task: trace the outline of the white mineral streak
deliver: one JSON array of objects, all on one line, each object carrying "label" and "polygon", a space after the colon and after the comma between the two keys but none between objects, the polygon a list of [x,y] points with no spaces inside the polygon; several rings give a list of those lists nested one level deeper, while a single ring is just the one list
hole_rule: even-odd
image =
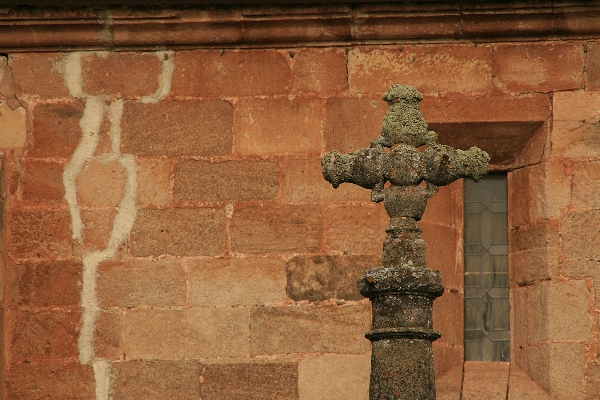
[{"label": "white mineral streak", "polygon": [[160,51],[155,53],[162,62],[162,71],[159,82],[159,86],[156,92],[150,96],[146,96],[142,97],[141,102],[146,104],[149,103],[155,103],[161,100],[170,92],[172,75],[174,71],[175,67],[172,57],[173,51]]},{"label": "white mineral streak", "polygon": [[92,364],[96,383],[96,400],[108,400],[110,391],[110,363],[106,360],[96,357],[93,340],[95,323],[101,311],[96,291],[96,277],[98,265],[114,256],[120,245],[126,241],[136,219],[137,165],[133,156],[120,154],[121,119],[124,102],[120,99],[114,101],[107,107],[102,96],[87,96],[82,92],[81,75],[81,53],[74,53],[67,56],[67,60],[64,66],[64,74],[71,96],[85,99],[85,108],[80,123],[82,138],[71,159],[64,168],[63,181],[72,221],[73,239],[81,241],[83,228],[76,196],[76,178],[86,163],[92,159],[98,143],[100,127],[104,116],[107,113],[110,123],[111,152],[101,155],[102,161],[118,160],[126,172],[127,178],[124,189],[124,196],[119,205],[107,246],[104,250],[96,250],[82,255],[83,267],[83,277],[81,297],[82,315],[82,325],[78,339],[79,360],[83,364]]}]

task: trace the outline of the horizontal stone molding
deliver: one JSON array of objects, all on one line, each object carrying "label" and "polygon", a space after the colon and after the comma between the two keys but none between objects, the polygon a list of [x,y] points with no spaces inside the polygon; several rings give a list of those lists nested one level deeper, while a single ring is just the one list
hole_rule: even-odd
[{"label": "horizontal stone molding", "polygon": [[[297,5],[292,4],[260,5],[221,4],[208,6],[206,1],[190,1],[162,0],[160,5],[172,8],[134,8],[142,3],[137,0],[121,2],[133,8],[109,8],[110,1],[93,0],[83,2],[95,8],[46,8],[22,7],[22,5],[37,6],[54,4],[49,0],[31,0],[27,2],[15,0],[4,3],[6,8],[0,8],[0,52],[37,51],[84,49],[90,50],[123,49],[151,50],[168,48],[226,47],[294,47],[300,45],[381,43],[428,40],[443,41],[460,40],[482,42],[490,41],[576,38],[585,39],[600,37],[600,2],[552,2],[487,4],[429,3],[398,2],[394,3],[364,2]],[[81,6],[81,2],[68,1],[63,4]],[[151,0],[142,2],[146,6],[160,3]],[[178,6],[196,4],[193,8],[183,8]]]}]

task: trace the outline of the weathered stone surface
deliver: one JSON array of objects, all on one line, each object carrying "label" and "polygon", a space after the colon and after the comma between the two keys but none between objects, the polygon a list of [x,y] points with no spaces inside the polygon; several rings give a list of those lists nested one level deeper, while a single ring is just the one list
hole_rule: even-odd
[{"label": "weathered stone surface", "polygon": [[552,396],[549,393],[543,389],[518,365],[513,362],[510,367],[510,371],[508,385],[508,393],[507,400],[520,400],[524,399],[533,400],[546,400]]},{"label": "weathered stone surface", "polygon": [[433,329],[442,332],[442,337],[437,340],[441,343],[446,343],[453,346],[459,346],[463,345],[464,336],[462,328],[464,324],[460,324],[461,320],[459,317],[463,312],[464,308],[464,295],[459,292],[454,292],[446,291],[443,295],[434,301],[433,310]]},{"label": "weathered stone surface", "polygon": [[56,103],[39,104],[32,109],[33,122],[33,148],[28,151],[28,155],[32,157],[71,157],[81,138],[81,131],[79,126],[79,122],[83,114],[84,102],[77,100],[72,100]]},{"label": "weathered stone surface", "polygon": [[379,256],[297,256],[286,262],[287,280],[287,292],[289,297],[295,301],[308,300],[312,301],[319,300],[326,300],[331,298],[349,300],[359,300],[363,298],[356,287],[356,281],[367,269],[380,267],[381,260]]},{"label": "weathered stone surface", "polygon": [[551,135],[552,145],[552,155],[558,159],[569,158],[600,158],[600,138],[597,134],[597,125],[600,120],[600,92],[596,91],[566,91],[553,94],[553,108],[554,112],[553,127]]},{"label": "weathered stone surface", "polygon": [[164,205],[171,202],[171,161],[160,158],[139,158],[136,160],[140,169],[137,174],[138,187],[136,192],[137,196],[137,203],[141,205]]},{"label": "weathered stone surface", "polygon": [[13,110],[9,107],[7,103],[3,101],[0,105],[0,148],[8,149],[13,148],[22,148],[25,144],[27,137],[27,119],[25,107],[19,107]]},{"label": "weathered stone surface", "polygon": [[530,207],[530,213],[533,220],[557,218],[561,217],[561,208],[569,206],[571,199],[571,177],[565,173],[565,167],[563,163],[545,162],[532,167],[529,178],[531,202]]},{"label": "weathered stone surface", "polygon": [[103,310],[98,317],[95,323],[93,341],[96,357],[119,362],[122,358],[125,350],[122,336],[123,332],[123,312],[120,310],[113,310],[107,311]]},{"label": "weathered stone surface", "polygon": [[13,257],[20,258],[30,258],[63,257],[69,256],[71,252],[71,225],[70,216],[67,211],[23,210],[15,210],[8,215],[12,228],[10,237],[9,250]]},{"label": "weathered stone surface", "polygon": [[587,43],[587,81],[590,86],[594,88],[600,88],[600,43],[593,42],[595,43]]},{"label": "weathered stone surface", "polygon": [[76,180],[77,200],[81,205],[88,206],[94,206],[117,207],[123,198],[124,188],[127,178],[127,174],[123,166],[117,160],[106,163],[96,157],[88,162],[77,176]]},{"label": "weathered stone surface", "polygon": [[294,91],[323,93],[339,91],[346,89],[347,84],[346,57],[346,52],[342,49],[302,49],[292,52],[293,56],[292,60],[293,82]]},{"label": "weathered stone surface", "polygon": [[132,361],[111,363],[111,372],[114,376],[111,380],[111,397],[115,400],[158,400],[167,399],[198,400],[200,392],[200,382],[198,378],[200,370],[198,361],[183,360],[171,361]]},{"label": "weathered stone surface", "polygon": [[209,364],[203,363],[200,367],[200,395],[202,399],[211,400],[298,400],[298,363],[284,362],[255,362],[253,363],[218,364]]},{"label": "weathered stone surface", "polygon": [[586,392],[586,399],[592,400],[600,397],[600,366],[597,362],[587,363],[587,369]]},{"label": "weathered stone surface", "polygon": [[45,98],[65,98],[69,96],[68,92],[61,69],[64,69],[64,58],[62,54],[58,53],[42,53],[12,53],[10,56],[10,63],[18,95],[24,95],[39,96]]},{"label": "weathered stone surface", "polygon": [[600,210],[585,210],[580,212],[572,211],[567,212],[562,219],[561,230],[562,248],[564,255],[567,259],[591,259],[596,260],[600,259]]},{"label": "weathered stone surface", "polygon": [[511,289],[511,301],[510,305],[511,309],[511,319],[510,324],[512,332],[511,343],[512,347],[521,347],[528,344],[528,322],[527,287],[516,287]]},{"label": "weathered stone surface", "polygon": [[52,162],[29,161],[24,163],[24,171],[21,177],[21,184],[22,198],[24,202],[55,203],[59,203],[63,202],[64,192],[64,185],[62,179],[64,163]]},{"label": "weathered stone surface", "polygon": [[[381,244],[385,237],[385,229],[389,224],[389,218],[382,206],[369,204],[360,206],[332,206],[327,208],[325,216],[325,234],[327,242],[331,250],[339,251],[346,255],[377,254],[381,252]],[[358,236],[356,232],[362,232]]]},{"label": "weathered stone surface", "polygon": [[581,162],[576,164],[573,173],[573,204],[581,209],[592,208],[596,209],[600,208],[600,196],[597,195],[597,184],[600,180],[600,162]]},{"label": "weathered stone surface", "polygon": [[94,374],[92,365],[82,365],[76,361],[68,363],[36,364],[11,364],[5,373],[5,385],[7,399],[13,400],[28,399],[57,399],[96,400]]},{"label": "weathered stone surface", "polygon": [[461,400],[505,400],[507,395],[508,389],[509,371],[510,363],[506,362],[487,362],[465,361],[462,393]]},{"label": "weathered stone surface", "polygon": [[299,364],[299,391],[302,400],[338,399],[351,400],[368,400],[370,361],[369,355],[321,355],[323,356],[311,357],[302,359]]}]

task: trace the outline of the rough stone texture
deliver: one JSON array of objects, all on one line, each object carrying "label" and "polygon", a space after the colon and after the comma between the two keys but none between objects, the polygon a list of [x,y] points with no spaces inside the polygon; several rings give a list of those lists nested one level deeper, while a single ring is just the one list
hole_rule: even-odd
[{"label": "rough stone texture", "polygon": [[188,261],[189,299],[194,306],[209,307],[224,305],[233,306],[251,306],[284,301],[286,297],[285,263],[282,259],[272,258],[253,258],[234,259],[196,259]]},{"label": "rough stone texture", "polygon": [[323,214],[320,207],[314,206],[290,206],[286,205],[272,207],[260,206],[235,209],[230,225],[231,239],[231,248],[234,253],[251,254],[278,254],[301,253],[316,253],[321,249],[323,242]]},{"label": "rough stone texture", "polygon": [[484,45],[442,45],[428,45],[366,47],[350,50],[348,56],[350,91],[356,93],[384,93],[391,84],[402,82],[408,82],[423,92],[485,92],[492,88],[492,50],[490,46]]},{"label": "rough stone texture", "polygon": [[561,207],[568,207],[571,201],[571,177],[566,174],[564,164],[558,163],[547,162],[534,166],[531,170],[529,179],[531,202],[530,207],[530,214],[533,220],[557,218],[561,217]]},{"label": "rough stone texture", "polygon": [[198,400],[200,392],[200,382],[198,378],[201,367],[197,361],[180,360],[174,361],[164,361],[132,361],[111,363],[111,372],[113,376],[111,382],[111,397],[115,400],[158,400],[167,399]]},{"label": "rough stone texture", "polygon": [[596,399],[600,398],[600,365],[596,362],[586,364],[587,366],[586,392],[586,399]]},{"label": "rough stone texture", "polygon": [[203,202],[222,201],[267,200],[277,197],[279,189],[279,165],[275,160],[259,161],[227,161],[220,163],[190,160],[185,160],[175,163],[174,200],[205,201]]},{"label": "rough stone texture", "polygon": [[[456,366],[444,374],[440,376],[436,373],[436,400],[460,400],[462,385],[462,380],[463,370],[462,361],[459,361],[457,366]],[[434,358],[437,365],[438,362],[438,357],[435,351],[437,347],[434,343],[433,347],[434,351]]]},{"label": "rough stone texture", "polygon": [[62,203],[64,195],[64,186],[62,180],[64,165],[63,163],[38,161],[32,161],[24,163],[24,171],[21,177],[21,181],[22,201],[27,202],[52,203]]},{"label": "rough stone texture", "polygon": [[82,69],[83,91],[91,95],[114,95],[120,98],[139,97],[155,93],[158,88],[162,67],[161,60],[154,54],[145,54],[126,52],[111,52],[105,55],[91,54],[83,58]]},{"label": "rough stone texture", "polygon": [[527,293],[528,289],[525,287],[515,287],[510,292],[510,299],[511,317],[510,326],[512,331],[511,344],[512,347],[521,347],[528,344],[528,316]]},{"label": "rough stone texture", "polygon": [[288,154],[308,154],[319,155],[321,147],[322,135],[321,129],[322,119],[321,105],[318,100],[298,98],[291,100],[287,99],[267,99],[245,100],[240,102],[236,108],[235,144],[237,152],[245,155]]},{"label": "rough stone texture", "polygon": [[[389,218],[384,209],[381,205],[369,205],[359,206],[333,206],[326,209],[325,220],[326,227],[325,232],[327,243],[331,250],[338,251],[346,255],[377,254],[381,253],[381,244],[385,237],[385,230],[389,223]],[[356,232],[362,232],[358,236]]]},{"label": "rough stone texture", "polygon": [[587,82],[590,87],[595,88],[600,88],[600,43],[595,42],[593,43],[587,43]]},{"label": "rough stone texture", "polygon": [[381,260],[379,256],[318,256],[309,257],[305,256],[297,256],[286,262],[287,280],[287,292],[289,297],[296,301],[308,300],[313,301],[322,301],[330,298],[348,300],[359,300],[363,298],[358,291],[355,282],[363,273],[367,269],[380,267]]},{"label": "rough stone texture", "polygon": [[300,361],[299,368],[299,384],[300,399],[305,400],[335,399],[354,400],[368,400],[368,395],[370,364],[370,357],[366,355],[324,355],[315,357],[305,358]]},{"label": "rough stone texture", "polygon": [[117,207],[121,201],[124,195],[124,188],[127,177],[126,171],[118,161],[112,161],[107,163],[98,158],[94,158],[86,164],[76,179],[77,199],[78,203],[84,206]]},{"label": "rough stone texture", "polygon": [[79,305],[83,267],[81,262],[69,261],[51,261],[46,262],[19,264],[8,264],[6,271],[6,302],[9,307],[25,306],[32,307],[48,307],[75,306]]},{"label": "rough stone texture", "polygon": [[0,148],[23,148],[27,139],[27,120],[26,111],[23,106],[12,110],[5,101],[0,104]]},{"label": "rough stone texture", "polygon": [[176,256],[215,256],[221,254],[225,249],[226,245],[225,222],[225,213],[223,209],[211,209],[203,208],[197,209],[182,208],[178,209],[143,209],[138,211],[137,218],[131,232],[132,252],[134,256],[144,256],[168,254]]},{"label": "rough stone texture", "polygon": [[568,211],[562,219],[561,240],[562,238],[562,249],[564,256],[568,259],[591,259],[596,260],[600,259],[600,210],[587,210],[579,212]]},{"label": "rough stone texture", "polygon": [[559,267],[559,221],[555,220],[546,220],[533,224],[521,226],[518,229],[509,231],[509,262],[512,267],[509,272],[510,280],[512,284],[516,284],[529,282],[541,279],[549,279],[558,275]]},{"label": "rough stone texture", "polygon": [[442,284],[446,287],[455,289],[463,285],[463,278],[462,274],[456,273],[457,265],[461,265],[462,260],[458,260],[460,252],[459,246],[461,234],[459,230],[454,227],[442,226],[438,223],[429,223],[425,221],[420,221],[419,226],[423,229],[422,237],[426,244],[426,253],[427,267],[431,269],[438,270],[442,273]]},{"label": "rough stone texture", "polygon": [[6,398],[11,400],[24,399],[63,399],[96,400],[93,369],[91,365],[82,365],[77,362],[68,363],[38,364],[11,364],[5,374]]},{"label": "rough stone texture", "polygon": [[164,101],[154,104],[146,104],[135,102],[125,102],[122,119],[121,152],[139,155],[189,155],[193,156],[224,155],[231,153],[233,137],[232,135],[233,111],[232,105],[224,101],[214,100],[203,100],[197,101]]},{"label": "rough stone texture", "polygon": [[62,72],[64,59],[62,54],[58,53],[12,53],[10,56],[10,64],[15,82],[17,94],[20,96],[24,95],[39,96],[45,98],[65,98],[69,96]]},{"label": "rough stone texture", "polygon": [[494,47],[493,73],[497,80],[498,84],[506,90],[514,92],[544,91],[542,92],[576,89],[580,87],[582,81],[584,58],[583,48],[580,44],[564,43],[552,43],[500,44]]},{"label": "rough stone texture", "polygon": [[208,97],[265,95],[282,94],[286,93],[291,89],[292,83],[291,71],[285,59],[286,53],[275,51],[227,51],[215,50],[209,51],[200,50],[188,52],[184,51],[177,53],[174,59],[176,69],[173,74],[172,94],[179,96],[195,96]]},{"label": "rough stone texture", "polygon": [[458,292],[457,293],[446,291],[443,296],[439,297],[434,301],[433,312],[433,323],[434,329],[443,333],[442,337],[437,340],[441,343],[446,343],[453,346],[462,346],[464,338],[463,331],[460,327],[464,326],[463,314],[464,304],[464,297],[462,293]]},{"label": "rough stone texture", "polygon": [[115,310],[105,311],[103,310],[95,321],[93,341],[95,350],[95,356],[101,358],[113,361],[119,361],[123,358],[124,350],[124,345],[122,336],[123,328],[123,312],[119,310]]},{"label": "rough stone texture", "polygon": [[545,281],[532,286],[529,290],[528,304],[530,311],[530,336],[532,344],[549,340],[588,340],[592,338],[592,330],[593,322],[590,307],[591,294],[584,280],[571,280],[567,281]]},{"label": "rough stone texture", "polygon": [[515,363],[511,363],[508,385],[508,393],[507,400],[520,400],[524,399],[533,400],[546,400],[552,396],[549,393],[541,388],[533,379]]},{"label": "rough stone texture", "polygon": [[568,91],[566,92],[558,92],[553,95],[553,108],[554,112],[553,127],[551,135],[552,145],[552,155],[557,158],[600,158],[600,138],[597,134],[597,125],[600,120],[600,91]]},{"label": "rough stone texture", "polygon": [[266,354],[307,353],[322,353],[327,352],[353,354],[364,354],[368,352],[370,347],[368,341],[364,340],[364,332],[370,327],[370,313],[369,308],[366,304],[318,307],[313,305],[303,306],[271,307],[251,308],[250,320],[251,354],[255,355]]},{"label": "rough stone texture", "polygon": [[[561,269],[562,273],[566,278],[582,280],[586,278],[593,278],[594,286],[595,288],[600,282],[600,261],[596,260],[566,260],[561,263]],[[600,296],[594,296],[596,308],[600,308]]]},{"label": "rough stone texture", "polygon": [[79,121],[83,114],[84,102],[77,100],[73,100],[56,103],[38,104],[32,109],[33,131],[33,147],[28,152],[28,156],[35,157],[63,157],[70,158],[79,142],[81,138],[81,131],[79,125]]},{"label": "rough stone texture", "polygon": [[69,311],[38,311],[12,310],[7,312],[7,319],[11,321],[12,327],[9,341],[11,350],[12,360],[16,361],[67,358],[78,357],[77,341],[80,313]]},{"label": "rough stone texture", "polygon": [[600,180],[600,162],[582,162],[576,163],[573,173],[573,204],[580,209],[592,208],[596,209],[600,208],[600,199],[597,195],[596,185]]},{"label": "rough stone texture", "polygon": [[293,80],[293,86],[295,91],[324,93],[340,91],[347,88],[346,54],[343,49],[329,49],[302,49],[298,51],[292,51],[290,55],[293,54],[292,62]]},{"label": "rough stone texture", "polygon": [[114,219],[117,213],[117,209],[98,209],[82,208],[80,213],[84,226],[82,236],[82,242],[74,242],[73,247],[73,256],[81,257],[86,252],[99,250],[107,247],[113,226]]},{"label": "rough stone texture", "polygon": [[510,363],[506,362],[487,362],[465,361],[462,393],[461,400],[506,400],[507,395]]},{"label": "rough stone texture", "polygon": [[530,202],[529,198],[530,194],[529,184],[530,168],[525,168],[512,171],[507,173],[508,195],[508,209],[511,211],[508,213],[509,231],[526,224],[529,223],[530,219],[529,214]]},{"label": "rough stone texture", "polygon": [[207,400],[298,400],[298,363],[281,362],[281,363],[274,362],[272,363],[247,363],[225,364],[201,364],[200,369],[200,398]]},{"label": "rough stone texture", "polygon": [[63,257],[70,255],[71,251],[71,224],[70,217],[67,211],[23,210],[14,210],[7,218],[11,230],[9,238],[9,249],[11,255],[16,258],[30,258]]},{"label": "rough stone texture", "polygon": [[185,305],[187,288],[184,268],[174,260],[160,260],[154,261],[104,262],[98,268],[96,283],[97,297],[101,307],[106,308],[114,307],[129,308],[142,306],[159,307],[173,307]]},{"label": "rough stone texture", "polygon": [[140,205],[164,205],[171,202],[171,164],[168,160],[147,158],[139,159],[136,160],[140,169],[137,174],[137,180],[138,184],[137,193],[137,203]]},{"label": "rough stone texture", "polygon": [[192,309],[174,310],[142,309],[129,311],[125,314],[124,323],[124,336],[126,352],[128,359],[166,359],[195,358],[238,357],[247,355],[250,349],[248,310],[241,308],[232,309],[224,308],[213,309],[203,308],[190,308]]}]

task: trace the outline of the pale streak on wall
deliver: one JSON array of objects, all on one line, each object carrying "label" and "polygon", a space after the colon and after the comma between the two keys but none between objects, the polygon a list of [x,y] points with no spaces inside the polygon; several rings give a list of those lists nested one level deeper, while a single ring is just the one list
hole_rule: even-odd
[{"label": "pale streak on wall", "polygon": [[169,93],[171,86],[171,79],[175,66],[172,57],[174,53],[173,51],[160,51],[156,53],[158,58],[162,61],[162,73],[159,82],[159,86],[155,93],[150,96],[146,96],[142,97],[141,102],[144,103],[156,103],[161,100]]}]

